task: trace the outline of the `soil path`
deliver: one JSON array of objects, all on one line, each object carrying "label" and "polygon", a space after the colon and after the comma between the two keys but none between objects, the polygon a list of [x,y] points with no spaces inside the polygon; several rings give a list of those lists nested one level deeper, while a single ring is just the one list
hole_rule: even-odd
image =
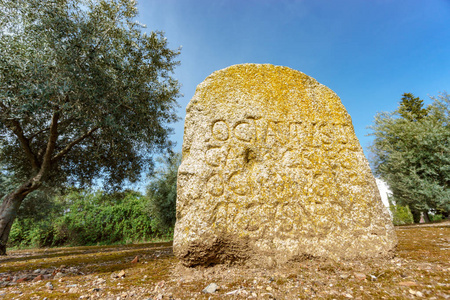
[{"label": "soil path", "polygon": [[432,227],[450,227],[450,220],[446,221],[448,220],[436,223],[426,223],[420,224],[406,225],[398,226],[399,229],[411,229],[415,228]]},{"label": "soil path", "polygon": [[[335,262],[316,260],[306,260],[293,263],[287,266],[258,269],[243,266],[237,267],[218,266],[192,269],[182,267],[172,253],[171,243],[154,243],[118,246],[75,247],[71,248],[33,249],[11,251],[7,257],[0,257],[0,299],[165,299],[374,299],[450,299],[450,221],[438,224],[396,227],[399,243],[396,256],[388,261],[356,262]],[[212,293],[201,292],[210,284]]]}]

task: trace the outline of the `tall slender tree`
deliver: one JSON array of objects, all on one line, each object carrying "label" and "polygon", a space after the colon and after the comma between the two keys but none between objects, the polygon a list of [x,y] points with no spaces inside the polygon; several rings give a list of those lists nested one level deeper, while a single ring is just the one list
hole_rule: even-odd
[{"label": "tall slender tree", "polygon": [[55,186],[69,184],[86,185],[102,177],[107,187],[118,186],[125,180],[136,181],[143,169],[152,167],[152,153],[170,148],[168,124],[176,120],[176,99],[179,95],[179,85],[172,75],[174,68],[179,62],[175,60],[179,50],[170,50],[162,32],[142,32],[142,25],[135,20],[137,14],[136,1],[130,0],[0,0],[0,164],[21,183],[4,197],[0,209],[0,254],[5,254],[9,233],[18,209],[26,196],[46,184]]},{"label": "tall slender tree", "polygon": [[181,153],[170,152],[169,154],[160,158],[161,167],[157,169],[155,173],[150,177],[151,181],[147,188],[147,195],[150,200],[150,210],[153,220],[153,230],[159,233],[166,233],[173,229],[175,224],[176,218],[177,179],[177,175],[178,169],[181,163]]}]

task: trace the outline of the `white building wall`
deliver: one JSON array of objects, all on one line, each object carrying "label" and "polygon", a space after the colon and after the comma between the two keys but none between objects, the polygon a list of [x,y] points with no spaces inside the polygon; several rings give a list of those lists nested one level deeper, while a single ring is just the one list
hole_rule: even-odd
[{"label": "white building wall", "polygon": [[376,178],[376,183],[378,187],[383,204],[388,208],[389,208],[389,204],[388,197],[392,195],[392,193],[387,184],[387,183],[380,179]]}]

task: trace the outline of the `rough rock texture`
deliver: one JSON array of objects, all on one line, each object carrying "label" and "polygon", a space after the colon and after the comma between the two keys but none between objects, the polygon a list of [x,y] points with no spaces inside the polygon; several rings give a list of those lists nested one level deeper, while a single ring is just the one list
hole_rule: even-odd
[{"label": "rough rock texture", "polygon": [[243,64],[216,71],[197,87],[196,93],[187,108],[183,147],[183,158],[178,173],[177,223],[175,228],[174,251],[185,265],[190,266],[241,261],[254,261],[268,266],[306,257],[321,257],[335,260],[390,257],[398,242],[389,216],[381,201],[375,181],[354,131],[350,116],[335,93],[305,74],[288,68],[270,65]]}]

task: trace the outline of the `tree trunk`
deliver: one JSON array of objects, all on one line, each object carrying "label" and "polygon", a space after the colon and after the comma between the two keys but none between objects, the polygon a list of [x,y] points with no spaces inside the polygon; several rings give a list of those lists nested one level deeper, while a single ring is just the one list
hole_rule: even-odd
[{"label": "tree trunk", "polygon": [[414,223],[420,223],[421,213],[421,212],[413,208],[410,208],[411,213],[413,217]]},{"label": "tree trunk", "polygon": [[35,154],[32,152],[29,139],[25,137],[23,130],[19,122],[14,120],[6,124],[16,135],[30,161],[32,169],[35,175],[13,192],[5,197],[0,208],[0,255],[6,255],[6,247],[12,225],[23,200],[27,195],[41,186],[54,162],[70,150],[76,144],[97,129],[93,129],[81,137],[68,144],[56,157],[52,157],[58,137],[58,121],[61,114],[59,110],[53,111],[49,132],[48,140],[42,160],[42,164],[39,164]]},{"label": "tree trunk", "polygon": [[430,219],[427,211],[424,211],[423,214],[425,222],[426,223],[430,223]]},{"label": "tree trunk", "polygon": [[31,192],[37,189],[41,185],[33,180],[30,180],[8,195],[4,199],[1,205],[0,210],[0,255],[6,255],[6,247],[12,225],[16,217],[17,213],[24,198]]}]

